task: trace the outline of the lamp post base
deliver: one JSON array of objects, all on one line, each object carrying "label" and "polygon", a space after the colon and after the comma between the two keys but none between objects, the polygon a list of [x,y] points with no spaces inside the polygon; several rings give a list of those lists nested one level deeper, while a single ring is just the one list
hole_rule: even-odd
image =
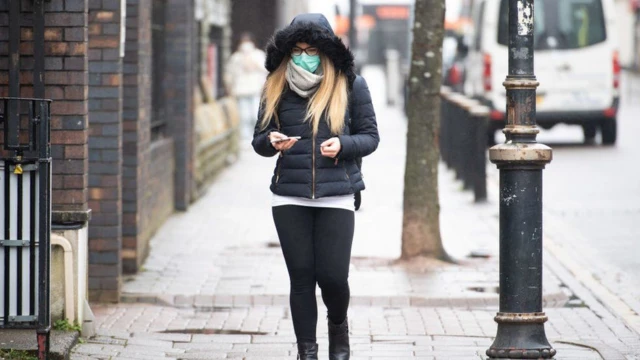
[{"label": "lamp post base", "polygon": [[486,353],[491,358],[526,359],[551,359],[556,355],[556,350],[552,348],[546,337],[544,325],[548,317],[543,313],[498,313],[494,320],[498,323],[498,329],[496,339]]}]

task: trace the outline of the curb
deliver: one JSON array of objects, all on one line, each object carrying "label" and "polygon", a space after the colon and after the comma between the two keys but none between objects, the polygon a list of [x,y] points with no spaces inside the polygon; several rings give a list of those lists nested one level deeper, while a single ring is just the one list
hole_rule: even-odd
[{"label": "curb", "polygon": [[[289,306],[289,295],[282,294],[272,295],[169,295],[139,294],[129,293],[121,295],[120,302],[130,304],[139,303],[181,308],[211,309],[216,308],[227,308],[259,306]],[[352,296],[350,302],[352,306],[396,307],[450,307],[457,308],[498,307],[500,297],[496,294],[491,296],[457,297],[396,296]],[[559,292],[547,294],[543,299],[544,307],[563,307],[569,300],[569,296],[559,289]],[[323,300],[318,294],[317,298],[320,304]]]},{"label": "curb", "polygon": [[[559,263],[555,266],[551,266],[553,272],[560,278],[568,278],[560,275],[557,266],[560,266],[573,278],[574,284],[567,284],[572,291],[573,291],[591,307],[596,309],[600,303],[615,316],[621,320],[631,329],[640,335],[640,315],[621,299],[602,284],[595,278],[591,272],[576,261],[574,256],[560,246],[554,240],[554,236],[545,232],[545,236],[544,249],[550,254],[556,258]],[[583,289],[576,289],[577,285],[583,287]],[[593,300],[589,301],[589,297],[593,297]],[[589,293],[585,295],[585,291]]]}]

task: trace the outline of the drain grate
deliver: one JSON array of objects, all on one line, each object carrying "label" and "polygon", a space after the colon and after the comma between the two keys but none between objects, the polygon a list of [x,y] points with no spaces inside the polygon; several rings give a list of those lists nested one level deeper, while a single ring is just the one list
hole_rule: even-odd
[{"label": "drain grate", "polygon": [[492,252],[486,249],[477,249],[472,251],[466,256],[469,258],[476,259],[480,258],[481,259],[487,259],[492,257],[493,256]]},{"label": "drain grate", "polygon": [[466,289],[473,292],[484,293],[499,294],[499,286],[475,286],[473,287],[469,287]]},{"label": "drain grate", "polygon": [[162,331],[159,333],[174,334],[189,334],[193,335],[193,334],[216,335],[266,335],[269,333],[263,332],[258,332],[235,330],[208,329],[175,329]]},{"label": "drain grate", "polygon": [[572,294],[569,298],[569,299],[564,306],[566,308],[588,308],[588,305],[581,299],[575,295]]},{"label": "drain grate", "polygon": [[199,306],[194,308],[195,313],[228,313],[232,311],[233,309],[232,307],[224,306]]}]

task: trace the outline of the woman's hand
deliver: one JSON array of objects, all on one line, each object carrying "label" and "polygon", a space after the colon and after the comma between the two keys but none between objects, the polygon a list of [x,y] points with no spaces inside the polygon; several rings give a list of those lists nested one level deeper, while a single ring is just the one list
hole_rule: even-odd
[{"label": "woman's hand", "polygon": [[337,156],[341,149],[341,145],[340,141],[338,137],[334,137],[325,141],[320,145],[321,149],[321,154],[326,157],[333,158]]},{"label": "woman's hand", "polygon": [[[285,151],[291,148],[298,140],[296,139],[290,139],[276,142],[272,142],[272,145],[276,150],[281,151]],[[269,134],[268,139],[270,142],[275,140],[288,138],[287,136],[281,133],[274,131]]]}]

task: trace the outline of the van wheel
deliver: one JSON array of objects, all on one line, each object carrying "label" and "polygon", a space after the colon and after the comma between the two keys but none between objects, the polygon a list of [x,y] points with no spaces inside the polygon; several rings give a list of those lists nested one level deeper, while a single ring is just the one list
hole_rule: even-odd
[{"label": "van wheel", "polygon": [[582,125],[584,137],[584,142],[587,143],[593,143],[594,140],[596,136],[597,130],[597,128],[595,124],[584,124],[586,125]]},{"label": "van wheel", "polygon": [[613,145],[616,143],[617,135],[617,119],[607,119],[603,121],[601,125],[602,137],[602,141],[603,145]]}]

